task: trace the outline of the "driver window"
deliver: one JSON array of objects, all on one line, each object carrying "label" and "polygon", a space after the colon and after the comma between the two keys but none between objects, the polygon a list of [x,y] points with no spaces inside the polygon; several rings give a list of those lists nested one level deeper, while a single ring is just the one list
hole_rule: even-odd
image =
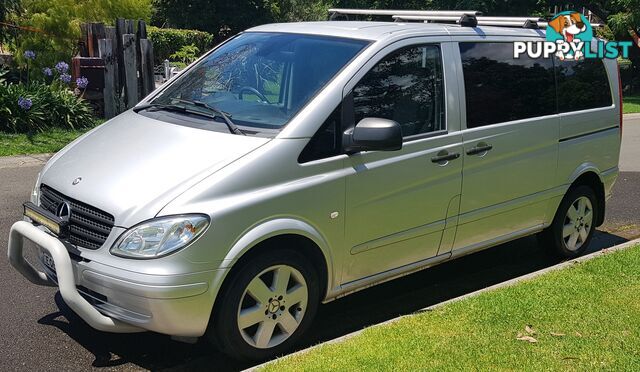
[{"label": "driver window", "polygon": [[400,123],[404,138],[446,129],[445,119],[442,62],[440,49],[436,44],[404,47],[391,53],[375,65],[361,80],[353,89],[353,98],[356,124],[365,117],[375,117],[393,120]]}]

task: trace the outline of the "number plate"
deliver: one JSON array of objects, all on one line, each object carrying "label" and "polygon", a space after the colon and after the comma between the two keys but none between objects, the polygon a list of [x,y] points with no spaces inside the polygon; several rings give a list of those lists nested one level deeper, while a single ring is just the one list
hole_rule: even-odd
[{"label": "number plate", "polygon": [[55,273],[56,272],[55,263],[50,253],[43,249],[42,254],[42,263],[49,269]]}]

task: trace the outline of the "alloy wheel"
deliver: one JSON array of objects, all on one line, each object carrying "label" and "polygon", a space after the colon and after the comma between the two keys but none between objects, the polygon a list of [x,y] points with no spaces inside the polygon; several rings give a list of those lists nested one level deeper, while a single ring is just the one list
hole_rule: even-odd
[{"label": "alloy wheel", "polygon": [[275,347],[289,338],[298,328],[304,317],[307,305],[309,293],[306,281],[300,271],[288,265],[277,265],[265,269],[250,281],[242,296],[238,309],[237,320],[238,327],[243,338],[251,346],[262,349]]},{"label": "alloy wheel", "polygon": [[563,241],[567,249],[571,251],[576,251],[581,248],[587,239],[591,230],[593,221],[593,208],[590,199],[585,196],[581,196],[570,205],[564,220],[564,224],[562,232]]}]

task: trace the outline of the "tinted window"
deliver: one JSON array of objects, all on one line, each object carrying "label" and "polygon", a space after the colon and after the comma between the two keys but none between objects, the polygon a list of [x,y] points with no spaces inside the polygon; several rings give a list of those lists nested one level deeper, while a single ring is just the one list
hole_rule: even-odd
[{"label": "tinted window", "polygon": [[353,99],[356,125],[364,117],[375,117],[396,120],[402,127],[403,137],[441,130],[445,129],[444,99],[442,65],[440,50],[438,46],[427,45],[425,46],[413,46],[400,49],[388,55],[369,71],[353,89]]},{"label": "tinted window", "polygon": [[337,155],[341,152],[341,140],[342,134],[340,130],[341,126],[341,104],[332,113],[309,142],[300,155],[298,161],[302,163],[325,158]]},{"label": "tinted window", "polygon": [[568,112],[593,108],[609,106],[613,103],[608,79],[604,65],[600,59],[584,59],[579,61],[562,61],[556,60],[557,70],[558,92],[558,107],[560,112]]},{"label": "tinted window", "polygon": [[527,56],[522,56],[517,59],[513,58],[513,43],[460,43],[460,49],[462,61],[465,87],[467,118],[467,127],[472,128],[492,124],[552,114],[556,112],[555,93],[555,85],[552,59],[532,59]]}]

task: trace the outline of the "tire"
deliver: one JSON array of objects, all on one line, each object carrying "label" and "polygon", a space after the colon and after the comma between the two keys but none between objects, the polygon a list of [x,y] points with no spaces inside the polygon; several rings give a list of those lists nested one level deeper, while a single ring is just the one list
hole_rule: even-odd
[{"label": "tire", "polygon": [[[320,298],[320,286],[317,272],[308,259],[298,252],[290,250],[276,250],[253,257],[232,272],[231,276],[221,292],[207,334],[222,352],[236,359],[258,361],[284,354],[296,344],[309,328],[316,313]],[[289,278],[285,284],[283,278]]]},{"label": "tire", "polygon": [[551,226],[546,229],[539,235],[542,244],[552,253],[564,258],[574,258],[584,253],[588,246],[591,240],[595,230],[595,224],[597,220],[598,201],[594,192],[589,186],[581,185],[570,189],[563,199],[557,211]]}]

